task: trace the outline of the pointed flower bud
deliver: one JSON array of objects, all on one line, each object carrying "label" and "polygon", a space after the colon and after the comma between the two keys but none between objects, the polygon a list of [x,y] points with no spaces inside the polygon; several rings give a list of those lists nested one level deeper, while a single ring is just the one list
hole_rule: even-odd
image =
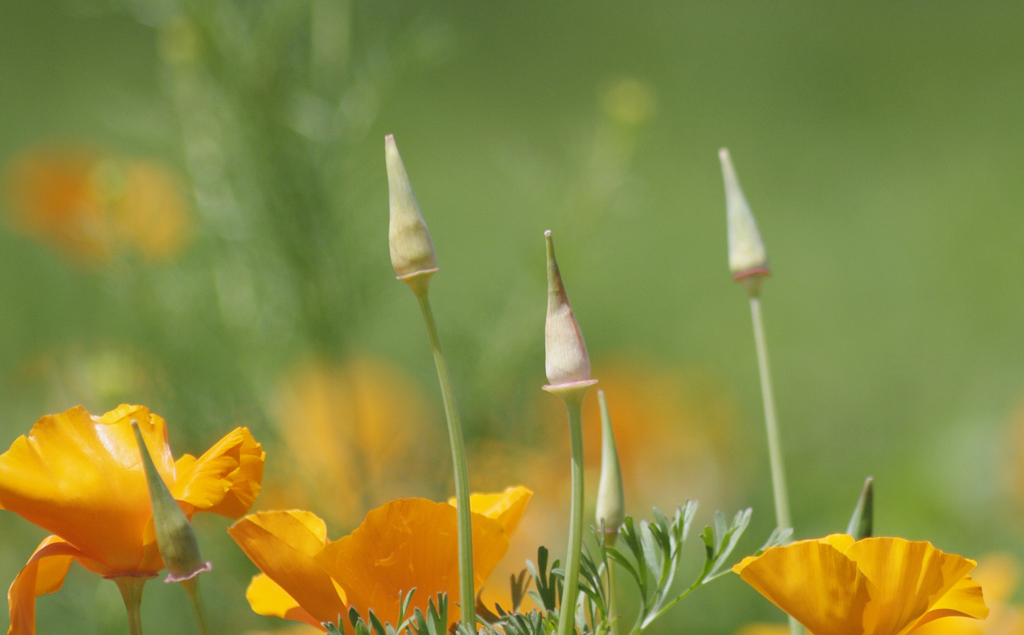
[{"label": "pointed flower bud", "polygon": [[191,579],[203,571],[209,571],[212,567],[211,563],[202,561],[197,541],[188,519],[170,492],[158,472],[140,431],[137,421],[132,419],[131,423],[140,452],[149,489],[158,549],[168,571],[168,575],[164,582],[183,582]]},{"label": "pointed flower bud", "polygon": [[867,477],[853,514],[847,528],[846,533],[851,536],[856,540],[873,537],[873,478]]},{"label": "pointed flower bud", "polygon": [[[741,188],[731,161],[728,149],[722,148],[719,153],[722,166],[727,208],[727,216],[729,259],[729,264],[735,280],[741,281],[750,276],[758,282],[755,286],[758,290],[761,279],[769,274],[767,254],[755,221]],[[747,285],[749,293],[752,285]]]},{"label": "pointed flower bud", "polygon": [[428,231],[413,193],[409,179],[392,135],[387,135],[385,139],[386,159],[390,198],[390,216],[389,237],[390,251],[393,267],[399,279],[406,280],[419,274],[429,275],[437,271],[436,254]]},{"label": "pointed flower bud", "polygon": [[548,300],[545,333],[546,373],[550,385],[545,388],[550,390],[583,382],[588,386],[594,384],[597,380],[590,380],[590,363],[583,337],[568,300],[560,275],[554,252],[552,236],[550,231],[545,232],[547,259],[548,287]]},{"label": "pointed flower bud", "polygon": [[599,389],[598,394],[602,424],[602,453],[601,472],[598,490],[595,519],[598,527],[604,527],[607,544],[613,544],[625,517],[625,505],[621,471],[611,422],[604,393]]}]

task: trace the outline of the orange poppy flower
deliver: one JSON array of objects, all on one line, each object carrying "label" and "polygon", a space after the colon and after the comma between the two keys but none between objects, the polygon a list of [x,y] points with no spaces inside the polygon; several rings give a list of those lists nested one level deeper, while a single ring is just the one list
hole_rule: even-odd
[{"label": "orange poppy flower", "polygon": [[749,556],[733,567],[733,571],[765,597],[817,635],[904,635],[938,618],[956,616],[984,619],[988,614],[980,586],[967,575],[977,564],[972,560],[940,551],[927,542],[913,542],[898,538],[869,538],[857,541],[845,534],[835,534],[819,540],[807,540],[769,549],[759,556]]},{"label": "orange poppy flower", "polygon": [[[360,526],[349,535],[333,542],[326,538],[326,525],[312,513],[298,510],[262,512],[245,517],[227,531],[263,573],[254,577],[246,596],[255,612],[315,625],[347,619],[348,608],[353,607],[366,619],[370,608],[382,621],[397,625],[399,593],[417,589],[410,606],[426,611],[428,600],[443,592],[450,598],[459,598],[456,511],[454,505],[415,498],[397,499],[369,512]],[[503,494],[474,495],[470,498],[473,515],[474,573],[477,589],[509,548],[509,538],[518,525],[533,492],[521,486],[507,489]],[[456,623],[461,613],[453,601],[448,611],[449,624]]]},{"label": "orange poppy flower", "polygon": [[182,183],[174,174],[158,163],[147,160],[126,160],[94,150],[62,147],[32,149],[14,161],[6,171],[5,183],[13,219],[24,232],[52,243],[63,252],[81,263],[103,263],[115,252],[133,247],[146,259],[154,261],[167,259],[179,253],[188,240],[191,221]]},{"label": "orange poppy flower", "polygon": [[29,635],[35,633],[35,597],[59,590],[73,559],[87,569],[108,578],[154,576],[164,567],[156,543],[148,488],[130,420],[136,420],[159,472],[188,517],[199,510],[234,517],[246,512],[259,492],[265,454],[246,428],[236,428],[199,458],[184,454],[176,463],[168,445],[165,421],[141,406],[123,405],[101,417],[93,417],[81,406],[56,415],[48,415],[36,422],[28,436],[19,437],[0,458],[0,506],[53,533],[43,541],[9,588],[10,633]]}]

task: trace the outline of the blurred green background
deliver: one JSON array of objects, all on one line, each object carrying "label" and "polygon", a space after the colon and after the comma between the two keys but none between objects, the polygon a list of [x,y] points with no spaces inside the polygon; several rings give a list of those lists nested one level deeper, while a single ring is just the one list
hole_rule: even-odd
[{"label": "blurred green background", "polygon": [[[167,419],[175,452],[199,453],[236,425],[249,425],[268,451],[265,490],[257,508],[309,506],[328,518],[332,538],[351,530],[366,510],[400,494],[444,498],[452,491],[436,380],[415,301],[389,268],[383,135],[394,133],[439,254],[432,298],[475,460],[474,487],[496,490],[516,480],[537,490],[533,521],[510,556],[510,571],[543,540],[557,554],[564,549],[564,527],[548,518],[565,490],[564,414],[543,394],[544,230],[553,230],[565,282],[620,434],[628,437],[627,498],[634,516],[700,497],[699,519],[753,505],[754,521],[738,552],[751,553],[771,531],[773,514],[748,302],[726,269],[724,198],[716,150],[728,146],[769,250],[773,271],[762,295],[797,538],[843,530],[866,475],[876,478],[876,533],[922,539],[973,558],[995,549],[1024,556],[1021,456],[1024,420],[1024,178],[1024,12],[1013,2],[595,2],[587,3],[122,0],[0,3],[0,158],[7,166],[0,256],[0,446],[6,447],[39,417],[81,403],[97,415],[123,402],[144,403]],[[248,610],[243,591],[255,570],[224,533],[225,519],[197,518],[201,545],[216,567],[203,584],[215,632],[239,633],[285,626]],[[62,591],[39,599],[39,632],[126,633],[116,587],[76,567]],[[676,607],[652,632],[732,633],[749,620],[781,621],[779,612],[732,575]],[[193,633],[185,595],[153,583],[146,590],[143,615],[148,633]],[[12,580],[45,533],[10,513],[0,515],[0,584]],[[74,209],[63,217],[24,184],[28,172],[68,190]],[[141,164],[163,198],[130,205],[133,169]],[[85,167],[96,192],[75,193],[68,162]],[[338,399],[365,404],[338,414]]]}]

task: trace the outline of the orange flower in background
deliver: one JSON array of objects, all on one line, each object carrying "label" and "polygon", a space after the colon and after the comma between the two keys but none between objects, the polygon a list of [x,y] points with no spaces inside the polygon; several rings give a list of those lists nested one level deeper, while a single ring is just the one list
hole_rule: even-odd
[{"label": "orange flower in background", "polygon": [[[281,435],[292,457],[293,478],[275,475],[274,484],[292,488],[287,496],[275,496],[277,506],[298,506],[314,510],[330,522],[349,527],[355,527],[369,509],[382,502],[406,494],[429,495],[422,484],[437,481],[438,468],[431,447],[442,449],[436,431],[440,428],[424,414],[431,411],[420,389],[404,371],[381,359],[363,356],[352,358],[341,364],[319,361],[308,362],[293,369],[281,383],[275,402],[275,412]],[[297,482],[304,491],[294,491]],[[272,503],[266,498],[263,507]]]},{"label": "orange flower in background", "polygon": [[184,187],[179,178],[157,162],[148,160],[126,161],[122,166],[123,189],[114,197],[111,219],[118,238],[124,243],[133,246],[148,260],[167,260],[181,251],[188,241],[190,230],[190,219],[188,215],[188,206],[183,195]]},{"label": "orange flower in background", "polygon": [[[459,620],[458,555],[455,506],[422,499],[397,499],[369,512],[361,525],[349,535],[333,542],[327,539],[325,523],[310,512],[293,510],[256,513],[238,521],[228,531],[262,573],[254,577],[246,596],[255,612],[319,626],[321,622],[339,622],[353,606],[365,620],[371,608],[381,621],[397,625],[399,593],[417,589],[409,607],[426,610],[428,600],[443,592],[450,598],[449,624]],[[533,492],[523,487],[514,487],[500,494],[472,495],[474,567],[477,588],[508,550],[509,540],[518,525]]]},{"label": "orange flower in background", "polygon": [[980,586],[967,575],[977,565],[974,561],[940,551],[927,542],[913,542],[898,538],[869,538],[857,541],[845,534],[835,534],[819,540],[807,540],[769,549],[759,556],[749,556],[733,567],[733,571],[765,597],[816,635],[903,635],[939,618],[958,616],[983,619],[988,615]]},{"label": "orange flower in background", "polygon": [[5,182],[11,214],[15,223],[26,233],[52,243],[59,249],[77,261],[94,263],[108,260],[115,251],[133,247],[149,260],[162,260],[177,254],[187,242],[190,220],[181,182],[172,173],[156,162],[123,160],[94,150],[56,147],[31,150],[8,165]]},{"label": "orange flower in background", "polygon": [[81,149],[37,150],[18,159],[9,167],[6,182],[14,219],[26,233],[52,241],[62,250],[81,260],[101,260],[107,258],[110,243],[105,220],[105,187],[99,174],[100,156],[97,152]]},{"label": "orange flower in background", "polygon": [[246,512],[259,492],[265,454],[246,428],[236,428],[199,458],[185,454],[175,463],[168,444],[165,421],[141,406],[123,405],[101,417],[93,417],[81,406],[57,415],[48,415],[36,422],[28,436],[19,437],[0,458],[0,506],[53,533],[41,543],[9,589],[10,633],[29,635],[35,632],[35,597],[60,590],[72,561],[107,578],[155,576],[164,566],[157,548],[148,488],[130,421],[136,420],[159,472],[188,517],[199,511],[236,517]]},{"label": "orange flower in background", "polygon": [[[732,463],[734,455],[735,408],[733,402],[712,379],[701,373],[666,367],[642,359],[613,361],[593,370],[601,379],[614,429],[629,513],[645,513],[651,506],[672,507],[687,498],[698,498],[708,506],[722,506],[736,488],[738,472]],[[583,429],[588,491],[596,491],[601,461],[601,422],[596,394],[584,400]],[[536,418],[562,437],[560,441],[567,447],[569,442],[563,426],[556,424],[564,414],[559,409],[561,404],[539,401]],[[569,478],[559,462],[559,473]],[[559,460],[566,450],[557,449]]]}]

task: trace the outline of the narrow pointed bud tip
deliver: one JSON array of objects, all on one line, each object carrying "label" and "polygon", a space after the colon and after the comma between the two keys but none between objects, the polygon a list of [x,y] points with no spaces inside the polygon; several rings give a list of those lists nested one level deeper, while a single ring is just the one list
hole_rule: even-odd
[{"label": "narrow pointed bud tip", "polygon": [[[752,295],[756,295],[763,277],[769,275],[768,259],[765,248],[754,218],[740,186],[727,149],[723,147],[719,152],[724,181],[727,210],[729,261],[730,269],[735,280],[742,282]],[[745,279],[752,278],[753,284]]]},{"label": "narrow pointed bud tip", "polygon": [[437,271],[436,254],[427,228],[412,190],[411,184],[393,137],[390,133],[385,138],[386,161],[389,189],[390,211],[389,241],[392,264],[398,278],[408,281],[410,277],[428,276]]},{"label": "narrow pointed bud tip", "polygon": [[595,519],[598,527],[605,531],[607,541],[612,544],[625,518],[625,505],[621,471],[610,417],[604,393],[599,389],[598,394],[602,425],[602,453],[601,472],[597,497]]},{"label": "narrow pointed bud tip", "polygon": [[853,514],[847,528],[846,533],[852,536],[857,540],[872,537],[873,533],[873,477],[867,477]]},{"label": "narrow pointed bud tip", "polygon": [[212,570],[211,562],[203,562],[195,535],[187,517],[171,494],[156,468],[136,420],[132,420],[131,424],[140,452],[150,496],[158,550],[168,571],[168,575],[164,582],[182,582],[193,578],[202,572]]},{"label": "narrow pointed bud tip", "polygon": [[544,388],[556,392],[562,387],[583,383],[588,386],[596,382],[590,379],[590,363],[583,337],[568,300],[555,257],[551,231],[545,231],[547,259],[548,297],[545,330],[545,355],[546,375],[550,384]]}]

